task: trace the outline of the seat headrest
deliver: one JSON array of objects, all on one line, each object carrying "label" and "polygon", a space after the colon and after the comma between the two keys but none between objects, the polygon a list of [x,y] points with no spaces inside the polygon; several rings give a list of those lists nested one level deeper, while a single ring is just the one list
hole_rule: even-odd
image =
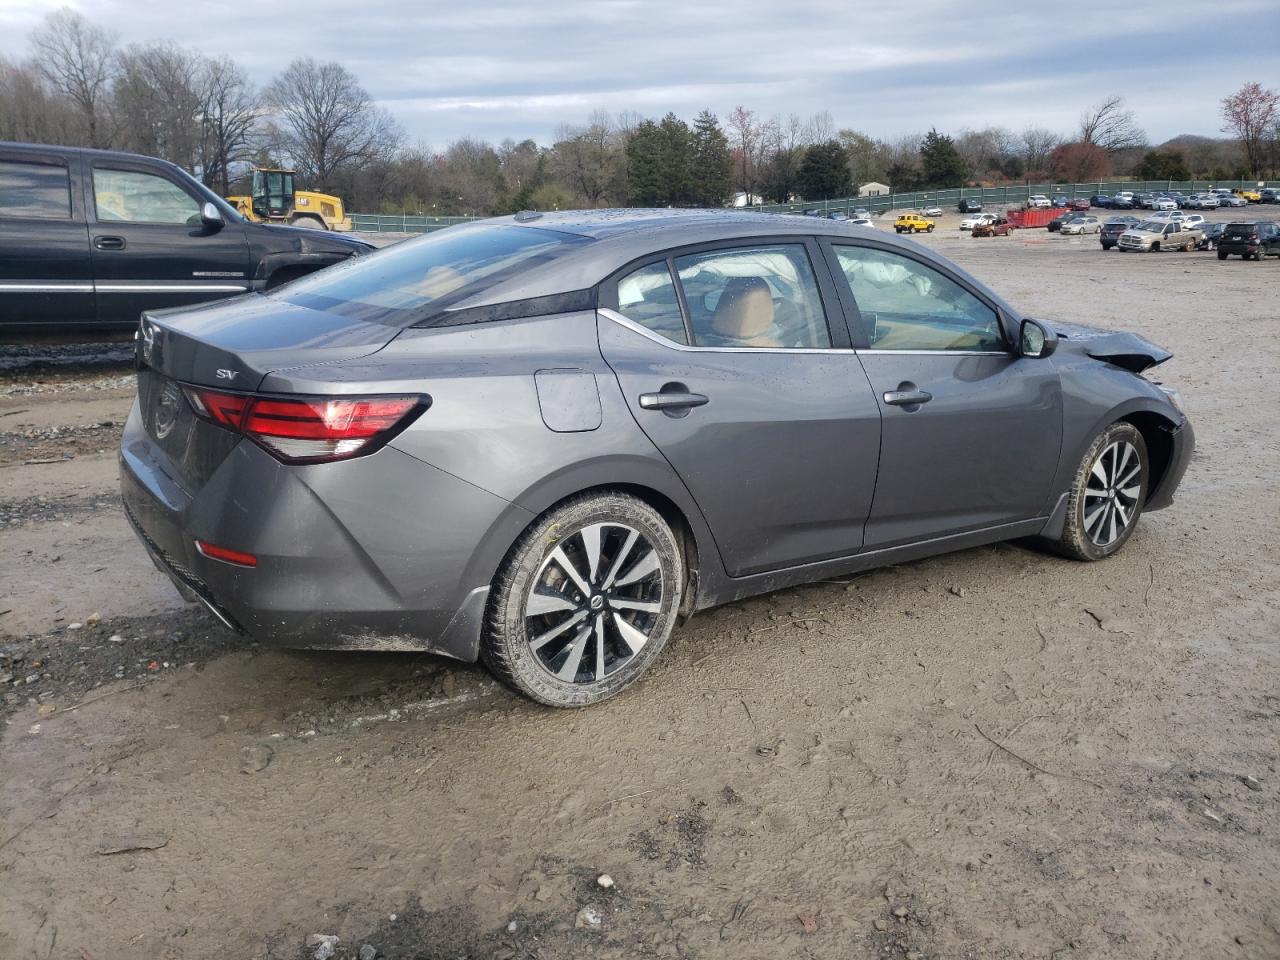
[{"label": "seat headrest", "polygon": [[755,340],[768,332],[774,324],[774,305],[769,286],[761,277],[741,277],[729,279],[719,298],[712,321],[712,329],[723,337],[744,341]]}]

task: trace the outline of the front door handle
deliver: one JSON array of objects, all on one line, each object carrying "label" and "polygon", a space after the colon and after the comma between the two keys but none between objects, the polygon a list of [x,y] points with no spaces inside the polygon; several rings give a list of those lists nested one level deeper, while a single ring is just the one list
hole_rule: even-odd
[{"label": "front door handle", "polygon": [[125,248],[126,244],[124,238],[116,236],[97,236],[94,242],[95,247],[100,250],[120,250]]},{"label": "front door handle", "polygon": [[909,411],[916,409],[921,405],[928,402],[933,398],[931,393],[919,389],[914,383],[904,382],[899,384],[898,389],[894,391],[886,391],[883,395],[884,404],[904,407]]},{"label": "front door handle", "polygon": [[701,394],[686,392],[662,392],[641,394],[639,398],[639,403],[642,409],[667,411],[674,410],[683,410],[704,405],[709,402],[709,398]]}]

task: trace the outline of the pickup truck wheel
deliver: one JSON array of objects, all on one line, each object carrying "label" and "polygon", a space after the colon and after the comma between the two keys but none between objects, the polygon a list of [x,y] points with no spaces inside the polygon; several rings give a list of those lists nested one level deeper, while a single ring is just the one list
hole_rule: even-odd
[{"label": "pickup truck wheel", "polygon": [[934,229],[934,225],[931,225],[927,227],[925,232],[930,233],[932,233]]},{"label": "pickup truck wheel", "polygon": [[1149,249],[1149,252],[1155,253],[1160,251],[1160,242],[1154,242]]},{"label": "pickup truck wheel", "polygon": [[1228,255],[1225,250],[1219,249],[1217,252],[1217,256],[1220,261],[1227,259]]}]

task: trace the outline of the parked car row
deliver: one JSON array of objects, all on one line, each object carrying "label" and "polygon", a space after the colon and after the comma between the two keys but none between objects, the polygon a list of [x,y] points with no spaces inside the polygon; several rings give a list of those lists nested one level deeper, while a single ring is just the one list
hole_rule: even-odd
[{"label": "parked car row", "polygon": [[1102,226],[1098,237],[1103,251],[1115,248],[1121,251],[1146,252],[1201,250],[1216,250],[1219,261],[1234,256],[1260,261],[1267,256],[1280,256],[1280,225],[1273,221],[1238,221],[1209,224],[1200,214],[1156,213],[1143,220],[1130,216],[1112,218]]}]

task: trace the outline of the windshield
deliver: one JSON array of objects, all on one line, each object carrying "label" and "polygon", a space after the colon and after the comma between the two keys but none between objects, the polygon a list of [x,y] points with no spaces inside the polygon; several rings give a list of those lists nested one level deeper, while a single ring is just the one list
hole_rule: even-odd
[{"label": "windshield", "polygon": [[274,296],[294,304],[364,321],[406,327],[436,314],[525,268],[554,259],[566,250],[592,241],[585,237],[536,228],[498,225],[478,225],[448,228],[347,261],[284,286]]}]

